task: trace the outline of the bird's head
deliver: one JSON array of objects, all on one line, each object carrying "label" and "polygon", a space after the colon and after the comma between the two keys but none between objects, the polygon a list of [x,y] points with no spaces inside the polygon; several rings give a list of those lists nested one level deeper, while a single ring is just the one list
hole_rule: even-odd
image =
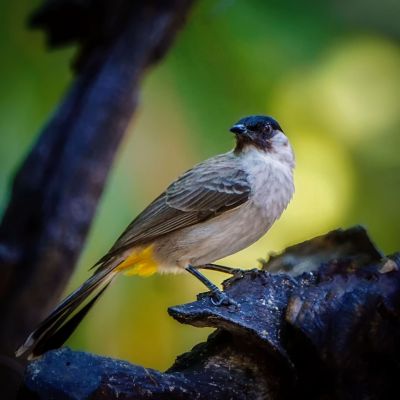
[{"label": "bird's head", "polygon": [[271,117],[258,115],[256,116],[249,116],[241,119],[229,130],[236,135],[236,144],[235,153],[239,153],[251,147],[267,152],[279,151],[280,146],[288,146],[288,141],[282,129],[277,121]]}]

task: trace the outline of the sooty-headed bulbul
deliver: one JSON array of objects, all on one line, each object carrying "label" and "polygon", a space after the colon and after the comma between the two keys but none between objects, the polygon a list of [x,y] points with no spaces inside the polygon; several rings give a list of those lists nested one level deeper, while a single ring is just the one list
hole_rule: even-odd
[{"label": "sooty-headed bulbul", "polygon": [[24,355],[31,358],[60,345],[67,339],[97,299],[118,274],[149,276],[157,272],[165,273],[187,271],[201,280],[211,291],[210,300],[216,305],[227,305],[234,303],[198,270],[203,269],[214,269],[225,272],[231,272],[230,268],[211,263],[247,247],[265,234],[287,206],[294,192],[293,171],[295,163],[291,145],[277,121],[268,116],[249,116],[238,121],[230,130],[236,137],[236,146],[232,151],[216,156],[196,165],[178,178],[140,214],[128,226],[106,255],[95,264],[93,275],[58,305],[53,311],[29,336],[17,352],[17,356]]}]

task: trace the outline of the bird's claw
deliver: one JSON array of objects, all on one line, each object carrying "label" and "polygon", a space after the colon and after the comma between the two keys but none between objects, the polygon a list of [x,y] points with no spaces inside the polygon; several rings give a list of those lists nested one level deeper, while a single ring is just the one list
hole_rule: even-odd
[{"label": "bird's claw", "polygon": [[232,269],[232,274],[233,276],[238,278],[242,278],[244,277],[244,273],[245,271],[239,268],[234,268],[236,269]]},{"label": "bird's claw", "polygon": [[228,296],[226,293],[219,291],[213,293],[211,299],[210,299],[212,304],[216,306],[227,306],[234,305],[235,307],[239,307],[239,304]]}]

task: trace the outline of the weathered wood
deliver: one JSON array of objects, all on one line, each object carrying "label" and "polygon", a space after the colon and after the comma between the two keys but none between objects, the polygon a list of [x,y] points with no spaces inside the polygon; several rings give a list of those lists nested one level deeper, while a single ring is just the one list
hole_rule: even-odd
[{"label": "weathered wood", "polygon": [[[41,399],[130,399],[291,399],[295,398],[324,399],[388,399],[396,391],[400,365],[400,256],[382,257],[362,228],[357,227],[346,231],[339,230],[292,247],[264,264],[264,270],[251,270],[224,282],[225,291],[240,306],[218,307],[213,305],[208,294],[201,294],[196,302],[170,308],[169,313],[181,323],[218,328],[207,341],[194,347],[192,351],[179,357],[174,365],[164,373],[120,361],[65,349],[51,351],[29,365],[21,399],[32,399],[37,395]],[[288,268],[289,259],[293,271],[307,264],[307,271],[298,275],[283,273],[272,274],[266,270]],[[90,375],[84,382],[80,378],[82,373]]]}]

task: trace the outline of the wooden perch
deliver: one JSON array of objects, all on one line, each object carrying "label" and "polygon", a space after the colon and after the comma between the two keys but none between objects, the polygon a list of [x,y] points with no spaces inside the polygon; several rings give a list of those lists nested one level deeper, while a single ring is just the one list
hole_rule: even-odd
[{"label": "wooden perch", "polygon": [[15,350],[29,332],[47,313],[59,298],[73,270],[82,248],[117,149],[136,106],[141,81],[148,68],[165,54],[178,30],[182,26],[193,0],[153,1],[141,2],[126,0],[103,1],[85,0],[47,0],[30,21],[34,26],[43,28],[47,33],[49,43],[55,47],[73,42],[78,44],[78,54],[75,64],[77,76],[67,94],[46,126],[13,181],[12,194],[0,228],[0,379],[4,395],[4,385],[10,385],[12,370],[18,371],[17,363],[12,358]]},{"label": "wooden perch", "polygon": [[[170,308],[169,313],[180,322],[217,328],[207,341],[196,346],[190,352],[179,357],[173,366],[165,373],[130,364],[126,362],[65,349],[51,351],[28,366],[23,390],[19,399],[124,399],[128,400],[149,399],[280,399],[284,398],[333,399],[379,399],[390,398],[397,388],[397,378],[400,372],[400,256],[383,257],[369,239],[364,229],[357,227],[348,230],[339,230],[289,248],[281,255],[264,264],[263,270],[251,270],[224,282],[224,289],[240,306],[218,307],[211,304],[209,294],[201,294],[196,302]],[[285,273],[270,273],[270,269],[288,271]]]}]

